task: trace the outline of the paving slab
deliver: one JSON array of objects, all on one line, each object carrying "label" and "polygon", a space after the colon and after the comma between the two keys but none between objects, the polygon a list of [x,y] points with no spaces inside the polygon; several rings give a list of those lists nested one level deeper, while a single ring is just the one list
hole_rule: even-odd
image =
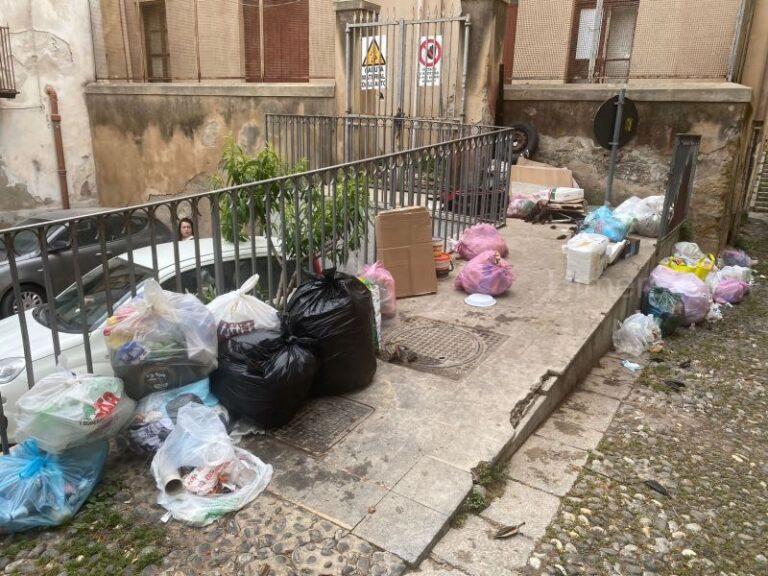
[{"label": "paving slab", "polygon": [[595,449],[599,443],[602,437],[602,432],[585,426],[579,422],[579,418],[574,418],[572,411],[556,410],[536,431],[536,435],[558,442],[571,447],[586,450]]},{"label": "paving slab", "polygon": [[463,528],[450,530],[437,544],[431,555],[437,560],[458,568],[470,576],[518,576],[525,565],[535,545],[534,540],[522,535],[507,539],[494,539],[493,536],[497,528],[480,517],[469,515]]},{"label": "paving slab", "polygon": [[459,506],[472,488],[472,477],[470,472],[460,469],[440,460],[430,457],[424,457],[394,486],[393,492],[447,515],[451,515]]},{"label": "paving slab", "polygon": [[510,477],[528,485],[561,497],[566,494],[576,479],[582,467],[586,462],[588,455],[586,451],[570,447],[544,437],[534,435],[527,440],[520,450],[515,453],[509,464],[509,473]]},{"label": "paving slab", "polygon": [[[316,450],[271,437],[258,441],[253,451],[276,468],[271,490],[282,498],[311,510],[411,563],[424,556],[460,503],[467,486],[467,473],[480,462],[507,456],[525,441],[575,384],[584,378],[609,345],[613,323],[625,317],[632,299],[639,297],[637,278],[656,260],[654,242],[643,240],[640,255],[611,266],[599,282],[588,286],[565,282],[562,240],[556,240],[568,227],[538,226],[512,220],[499,232],[506,239],[518,281],[491,309],[471,308],[464,303],[465,294],[453,288],[454,274],[439,281],[438,294],[398,300],[398,317],[383,323],[383,336],[405,334],[408,321],[427,330],[417,334],[430,347],[444,351],[441,369],[378,362],[376,377],[369,387],[342,397],[362,407],[357,421],[354,415],[339,428],[313,440]],[[561,422],[581,427],[577,436],[560,435],[544,427],[520,457],[528,467],[516,480],[555,495],[570,485],[571,472],[587,458],[584,449],[594,444],[591,430],[601,430],[626,381],[618,372],[616,393],[563,410]],[[579,394],[592,394],[610,386],[604,381]],[[612,365],[599,368],[608,380],[617,368]],[[440,333],[446,342],[433,340]],[[455,360],[467,357],[466,365]]]},{"label": "paving slab", "polygon": [[418,565],[432,545],[440,535],[448,520],[448,516],[400,495],[390,492],[374,509],[373,507],[359,525],[353,530],[353,534],[397,555],[412,565]]},{"label": "paving slab", "polygon": [[524,524],[520,529],[520,533],[534,540],[540,539],[544,534],[549,523],[556,513],[560,503],[559,498],[548,493],[531,487],[516,481],[507,481],[504,494],[499,498],[493,501],[489,507],[481,513],[482,517],[504,526]]},{"label": "paving slab", "polygon": [[562,404],[555,414],[587,428],[604,432],[608,428],[619,405],[619,400],[595,393],[577,390]]}]

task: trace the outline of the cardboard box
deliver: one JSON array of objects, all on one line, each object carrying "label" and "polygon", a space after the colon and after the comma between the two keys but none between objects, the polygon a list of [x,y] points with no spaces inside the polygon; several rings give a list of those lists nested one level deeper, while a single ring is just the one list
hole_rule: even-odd
[{"label": "cardboard box", "polygon": [[572,172],[566,168],[542,167],[538,166],[514,165],[511,170],[511,181],[516,182],[523,182],[541,185],[548,187],[571,187],[574,182]]},{"label": "cardboard box", "polygon": [[377,248],[377,257],[392,274],[395,279],[396,298],[433,293],[437,292],[437,284],[432,243],[432,225],[428,210],[424,207],[410,207],[383,212],[377,215],[375,229]]}]

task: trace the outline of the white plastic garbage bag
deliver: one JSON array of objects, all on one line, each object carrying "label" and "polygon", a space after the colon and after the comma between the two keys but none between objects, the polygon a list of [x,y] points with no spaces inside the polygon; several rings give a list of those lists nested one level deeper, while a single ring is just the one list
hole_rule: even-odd
[{"label": "white plastic garbage bag", "polygon": [[234,445],[216,411],[201,404],[187,404],[179,409],[176,426],[152,460],[151,469],[159,490],[158,503],[169,511],[174,518],[196,526],[203,526],[211,523],[223,515],[240,509],[255,499],[268,485],[272,476],[272,467],[266,464],[249,452]]},{"label": "white plastic garbage bag", "polygon": [[614,210],[614,216],[623,218],[628,217],[635,218],[631,231],[642,236],[654,237],[658,237],[660,230],[661,220],[664,204],[664,195],[660,195],[643,198],[639,198],[634,196],[627,199]]},{"label": "white plastic garbage bag", "polygon": [[718,270],[711,272],[706,279],[706,284],[712,294],[714,294],[720,282],[727,279],[736,280],[750,284],[753,279],[753,271],[749,268],[738,266],[726,266]]},{"label": "white plastic garbage bag", "polygon": [[71,372],[60,364],[57,371],[43,378],[19,398],[16,407],[17,424],[16,441],[34,439],[41,450],[55,453],[117,435],[131,420],[136,406],[135,402],[125,394],[123,383],[119,378]]},{"label": "white plastic garbage bag", "polygon": [[695,265],[706,256],[697,244],[693,242],[679,242],[674,245],[674,256],[685,260],[689,265],[693,266]]},{"label": "white plastic garbage bag", "polygon": [[639,356],[655,343],[661,340],[661,330],[657,319],[652,315],[644,315],[638,312],[629,317],[622,323],[618,323],[613,335],[613,340],[614,346],[619,353]]},{"label": "white plastic garbage bag", "polygon": [[281,326],[278,314],[274,308],[249,294],[258,285],[259,275],[255,274],[243,283],[239,289],[217,297],[207,305],[208,310],[212,313],[216,322],[219,342],[235,336],[249,333],[257,329],[277,329]]}]

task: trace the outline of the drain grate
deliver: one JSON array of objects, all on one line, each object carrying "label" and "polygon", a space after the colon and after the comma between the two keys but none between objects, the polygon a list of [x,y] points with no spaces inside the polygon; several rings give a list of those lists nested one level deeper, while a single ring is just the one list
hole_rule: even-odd
[{"label": "drain grate", "polygon": [[310,400],[293,418],[290,423],[273,431],[272,436],[297,448],[316,456],[320,456],[327,452],[334,445],[341,440],[361,422],[374,411],[373,407],[341,397],[329,397]]},{"label": "drain grate", "polygon": [[398,345],[406,346],[416,354],[415,360],[403,365],[413,369],[437,374],[457,381],[474,368],[483,360],[487,353],[505,340],[506,336],[485,330],[467,327],[419,317],[402,317],[399,325],[395,326],[385,337],[383,346],[388,349]]}]

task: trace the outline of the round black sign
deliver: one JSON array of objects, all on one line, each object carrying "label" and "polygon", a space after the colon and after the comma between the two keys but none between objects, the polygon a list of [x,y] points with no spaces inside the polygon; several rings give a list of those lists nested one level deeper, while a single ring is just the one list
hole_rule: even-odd
[{"label": "round black sign", "polygon": [[[597,113],[594,120],[594,130],[595,138],[599,145],[607,149],[611,149],[618,105],[619,96],[617,95],[602,104]],[[638,119],[638,114],[636,106],[630,99],[625,97],[622,112],[622,119],[619,140],[619,147],[623,147],[626,144],[633,138],[637,131]]]}]

